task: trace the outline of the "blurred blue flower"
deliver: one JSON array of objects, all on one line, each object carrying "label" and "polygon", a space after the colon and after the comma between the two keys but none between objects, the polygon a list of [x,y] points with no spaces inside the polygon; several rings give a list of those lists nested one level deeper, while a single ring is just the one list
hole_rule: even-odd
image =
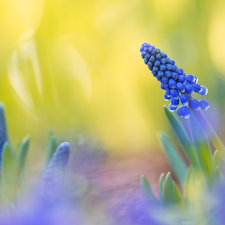
[{"label": "blurred blue flower", "polygon": [[43,198],[48,198],[51,200],[55,199],[59,194],[60,190],[61,185],[62,187],[63,177],[64,173],[67,166],[70,154],[70,144],[66,142],[65,142],[61,144],[60,144],[56,150],[47,168],[43,177],[43,181],[41,187],[41,194],[45,197]]},{"label": "blurred blue flower", "polygon": [[[178,67],[175,63],[175,61],[171,59],[164,53],[158,48],[155,48],[155,46],[145,42],[142,45],[140,49],[141,55],[144,60],[144,62],[152,72],[153,76],[157,78],[157,80],[161,82],[161,89],[167,90],[164,95],[165,101],[171,100],[171,103],[168,108],[171,112],[177,109],[177,114],[179,117],[190,118],[190,111],[189,107],[197,111],[201,109],[206,110],[210,107],[207,101],[203,99],[199,101],[198,99],[193,99],[192,96],[194,92],[198,93],[202,95],[206,95],[208,91],[206,87],[201,85],[197,84],[198,80],[197,77],[191,74],[185,74],[182,68],[178,68]],[[178,108],[179,104],[179,98],[182,106]]]},{"label": "blurred blue flower", "polygon": [[0,166],[1,164],[1,160],[3,147],[4,143],[8,141],[7,133],[6,122],[4,112],[4,107],[3,103],[0,102]]}]

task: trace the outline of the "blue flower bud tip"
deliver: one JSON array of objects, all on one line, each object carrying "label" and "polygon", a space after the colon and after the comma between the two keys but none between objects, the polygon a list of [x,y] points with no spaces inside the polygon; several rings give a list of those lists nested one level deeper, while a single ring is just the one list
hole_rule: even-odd
[{"label": "blue flower bud tip", "polygon": [[[173,111],[177,108],[177,112],[178,116],[186,118],[189,118],[190,114],[190,110],[188,106],[191,105],[194,110],[200,110],[198,109],[207,110],[209,107],[208,103],[205,99],[205,101],[195,99],[191,99],[194,92],[198,93],[202,95],[206,95],[208,91],[205,86],[201,86],[197,84],[198,78],[191,74],[186,74],[183,69],[178,67],[173,59],[171,59],[164,53],[158,48],[146,42],[140,47],[141,56],[144,60],[144,63],[147,64],[149,69],[152,73],[154,77],[156,77],[159,82],[161,82],[161,88],[165,90],[164,98],[166,101],[171,100],[171,104],[168,106],[169,110]],[[179,108],[178,106],[179,102],[179,97],[181,103],[183,106]]]}]

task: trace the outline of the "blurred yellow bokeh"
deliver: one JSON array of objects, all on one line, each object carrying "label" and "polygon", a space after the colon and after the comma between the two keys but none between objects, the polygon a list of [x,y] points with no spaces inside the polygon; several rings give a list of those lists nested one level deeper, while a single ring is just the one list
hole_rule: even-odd
[{"label": "blurred yellow bokeh", "polygon": [[56,136],[73,142],[79,134],[86,134],[98,138],[109,151],[119,153],[139,151],[158,148],[157,130],[169,130],[162,106],[166,104],[159,84],[143,62],[139,50],[142,43],[146,41],[158,47],[176,61],[177,65],[183,68],[185,72],[195,74],[199,79],[199,83],[208,87],[210,95],[208,99],[219,106],[221,94],[218,90],[218,83],[224,82],[225,66],[225,18],[224,13],[225,5],[223,1],[217,0],[213,2],[200,0],[113,0],[87,0],[83,1],[65,0],[0,0],[0,93],[0,101],[4,102],[6,106],[9,130],[12,140],[15,146],[27,133],[31,134],[32,145],[46,146],[47,140],[47,133],[51,130],[55,131]]}]

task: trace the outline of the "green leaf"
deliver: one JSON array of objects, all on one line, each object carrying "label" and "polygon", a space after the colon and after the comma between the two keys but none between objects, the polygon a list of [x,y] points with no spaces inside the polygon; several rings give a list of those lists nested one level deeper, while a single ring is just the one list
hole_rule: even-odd
[{"label": "green leaf", "polygon": [[221,159],[218,151],[217,149],[214,153],[213,157],[213,161],[214,169],[216,169],[218,167],[220,171],[221,167]]},{"label": "green leaf", "polygon": [[160,134],[160,138],[165,152],[173,169],[179,180],[182,184],[184,182],[187,171],[187,167],[184,161],[180,155],[178,151],[172,143],[168,137],[164,132],[161,132]]},{"label": "green leaf", "polygon": [[176,204],[176,200],[174,186],[173,182],[170,171],[166,176],[165,181],[163,187],[162,197],[162,201],[161,202],[163,207],[166,206],[174,206]]},{"label": "green leaf", "polygon": [[194,144],[198,159],[202,175],[207,189],[211,190],[213,179],[214,173],[213,160],[211,151],[207,137],[205,132],[196,117],[192,112],[189,121],[190,128],[192,139]]},{"label": "green leaf", "polygon": [[183,204],[183,202],[182,197],[180,191],[175,182],[173,182],[175,194],[175,198],[177,203],[181,208]]},{"label": "green leaf", "polygon": [[193,171],[192,166],[190,166],[187,173],[186,178],[184,190],[184,201],[186,202],[190,202],[191,200],[192,195],[193,195],[194,179],[194,175]]},{"label": "green leaf", "polygon": [[225,147],[220,139],[216,133],[211,125],[205,117],[201,111],[197,111],[193,110],[193,112],[198,119],[201,125],[204,129],[211,141],[214,146],[219,152],[221,157],[222,157],[223,161],[225,161]]},{"label": "green leaf", "polygon": [[160,176],[159,181],[159,193],[160,201],[162,198],[162,194],[163,190],[164,180],[165,175],[163,172]]},{"label": "green leaf", "polygon": [[30,138],[30,136],[28,135],[22,140],[21,144],[20,144],[16,154],[15,160],[17,173],[17,177],[20,177],[22,169],[23,169],[25,162],[29,146]]},{"label": "green leaf", "polygon": [[149,182],[148,182],[147,178],[143,175],[142,174],[140,179],[141,181],[141,186],[142,194],[147,203],[152,204],[152,202],[158,203],[157,202],[157,200],[154,195],[152,191],[152,189]]},{"label": "green leaf", "polygon": [[185,152],[191,164],[195,170],[199,170],[199,166],[197,156],[194,148],[185,130],[180,122],[176,116],[168,110],[167,106],[164,106],[164,108],[166,115],[170,122]]},{"label": "green leaf", "polygon": [[46,167],[47,167],[51,160],[53,156],[53,154],[54,154],[57,147],[56,139],[53,134],[51,134],[49,140],[47,152],[46,161]]},{"label": "green leaf", "polygon": [[1,178],[2,184],[2,189],[8,201],[11,201],[15,196],[16,180],[15,171],[16,173],[15,165],[14,156],[8,144],[9,143],[5,143],[3,147],[2,160],[2,166],[1,164],[2,174]]}]

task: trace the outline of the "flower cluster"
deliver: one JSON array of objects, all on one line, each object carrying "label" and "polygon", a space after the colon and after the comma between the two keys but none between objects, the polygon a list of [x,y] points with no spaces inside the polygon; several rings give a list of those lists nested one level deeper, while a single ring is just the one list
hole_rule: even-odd
[{"label": "flower cluster", "polygon": [[[189,118],[190,114],[190,108],[191,108],[197,111],[201,109],[206,110],[210,107],[207,101],[203,99],[200,100],[192,98],[193,93],[196,92],[202,95],[206,95],[208,91],[206,87],[198,84],[197,83],[198,80],[196,76],[189,74],[185,74],[182,68],[180,68],[176,65],[174,60],[170,59],[167,55],[158,48],[155,48],[155,46],[145,42],[142,45],[140,49],[141,55],[144,60],[144,62],[148,67],[151,71],[153,75],[157,80],[161,82],[161,89],[165,90],[164,99],[167,101],[172,100],[168,107],[170,111],[174,111],[176,109],[177,115],[180,117]],[[182,106],[178,106],[181,101]]]},{"label": "flower cluster", "polygon": [[60,144],[56,150],[56,151],[53,156],[53,157],[48,166],[43,177],[42,190],[41,190],[45,197],[52,199],[56,198],[59,193],[59,190],[62,182],[64,170],[66,169],[68,162],[70,154],[70,144],[66,142]]},{"label": "flower cluster", "polygon": [[1,102],[0,104],[0,166],[1,164],[2,151],[3,149],[4,143],[8,141],[7,134],[6,124],[4,110],[4,106]]}]

